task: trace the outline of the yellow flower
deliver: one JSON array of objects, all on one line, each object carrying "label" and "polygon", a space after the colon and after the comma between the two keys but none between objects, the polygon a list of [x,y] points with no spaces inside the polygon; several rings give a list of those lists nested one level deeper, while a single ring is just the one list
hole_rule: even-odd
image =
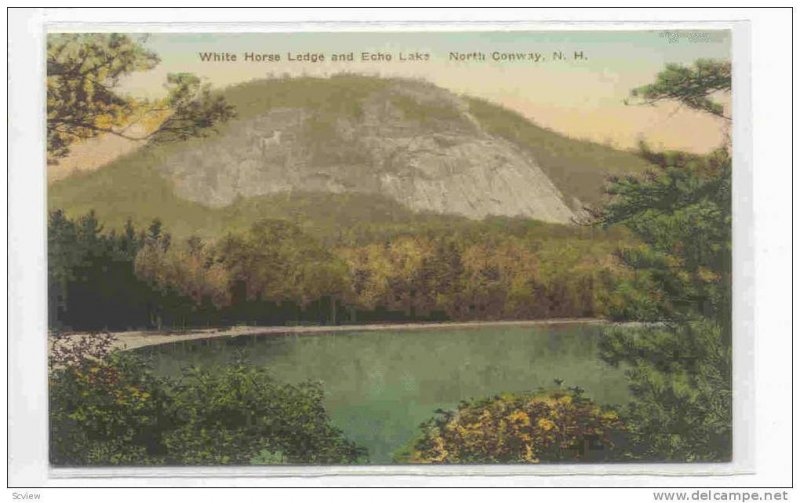
[{"label": "yellow flower", "polygon": [[526,451],[524,457],[524,458],[527,462],[534,463],[538,463],[539,461],[535,456],[532,448],[530,445],[526,445]]},{"label": "yellow flower", "polygon": [[509,415],[509,420],[512,422],[519,422],[526,426],[530,424],[530,418],[524,411],[518,410]]},{"label": "yellow flower", "polygon": [[619,416],[613,411],[607,411],[601,414],[601,418],[607,420],[618,420]]},{"label": "yellow flower", "polygon": [[445,446],[444,440],[440,437],[436,437],[434,440],[435,448],[434,446],[435,451],[438,451],[438,455],[432,458],[433,461],[444,461],[448,456],[448,452]]},{"label": "yellow flower", "polygon": [[545,431],[549,431],[553,429],[555,426],[555,422],[554,424],[551,420],[544,418],[540,418],[537,423],[537,424],[541,429]]}]

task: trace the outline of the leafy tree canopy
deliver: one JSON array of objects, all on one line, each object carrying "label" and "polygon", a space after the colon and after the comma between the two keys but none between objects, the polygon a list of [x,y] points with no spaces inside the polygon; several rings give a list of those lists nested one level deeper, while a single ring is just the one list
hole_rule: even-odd
[{"label": "leafy tree canopy", "polygon": [[630,94],[632,98],[641,100],[643,104],[653,105],[658,102],[668,100],[674,100],[692,109],[706,112],[715,116],[730,120],[729,116],[725,114],[723,105],[713,99],[714,95],[721,92],[731,92],[731,63],[727,61],[720,61],[705,59],[699,59],[690,67],[677,64],[668,64],[663,71],[659,73],[653,83],[633,89]]},{"label": "leafy tree canopy", "polygon": [[682,320],[705,316],[724,322],[730,318],[731,218],[731,159],[727,150],[721,149],[709,155],[701,156],[677,152],[655,153],[643,146],[641,153],[659,168],[645,178],[629,177],[614,179],[607,190],[614,198],[602,211],[596,213],[597,222],[604,226],[625,225],[640,241],[640,245],[619,250],[620,261],[635,272],[632,281],[637,285],[622,283],[619,289],[628,291],[617,297],[624,301],[612,316],[619,319],[635,319],[644,321]]},{"label": "leafy tree canopy", "polygon": [[[635,447],[631,453],[635,458],[663,461],[730,461],[732,441],[731,332],[731,247],[732,225],[731,200],[731,157],[727,145],[705,156],[678,152],[655,153],[644,147],[640,153],[658,168],[646,178],[613,178],[608,189],[613,201],[595,215],[597,223],[605,226],[617,224],[627,227],[641,242],[641,246],[620,250],[621,260],[633,274],[631,281],[624,281],[617,287],[622,301],[614,315],[617,319],[659,322],[647,325],[614,327],[606,331],[601,342],[601,358],[611,365],[625,364],[632,398],[624,415]],[[653,84],[636,89],[631,93],[650,103],[674,99],[691,108],[724,118],[723,107],[709,97],[719,91],[730,91],[731,63],[699,60],[690,68],[669,64]]]},{"label": "leafy tree canopy", "polygon": [[[67,155],[72,143],[106,133],[133,140],[175,141],[206,134],[219,124],[233,117],[236,113],[220,94],[214,92],[196,76],[186,73],[168,74],[166,86],[169,93],[166,98],[154,101],[137,99],[122,94],[119,89],[120,80],[132,73],[151,70],[159,64],[158,56],[144,47],[141,42],[123,34],[56,34],[48,37],[47,56],[47,129],[48,161],[53,163]],[[134,124],[144,125],[149,132],[136,134],[131,131]]]}]

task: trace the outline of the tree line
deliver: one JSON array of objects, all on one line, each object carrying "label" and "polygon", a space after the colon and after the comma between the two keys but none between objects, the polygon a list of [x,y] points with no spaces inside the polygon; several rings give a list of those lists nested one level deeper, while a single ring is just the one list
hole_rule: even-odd
[{"label": "tree line", "polygon": [[613,290],[621,270],[611,253],[617,238],[613,232],[585,236],[567,233],[553,239],[544,239],[535,227],[474,224],[475,229],[403,231],[368,243],[343,242],[326,246],[289,221],[266,219],[255,224],[246,232],[232,233],[211,242],[195,236],[177,242],[158,220],[139,230],[129,220],[122,230],[105,231],[94,212],[73,219],[56,209],[49,214],[49,300],[51,328],[66,330],[121,330],[139,328],[163,329],[238,324],[282,325],[296,323],[331,324],[380,322],[514,319],[600,316],[613,306]]}]

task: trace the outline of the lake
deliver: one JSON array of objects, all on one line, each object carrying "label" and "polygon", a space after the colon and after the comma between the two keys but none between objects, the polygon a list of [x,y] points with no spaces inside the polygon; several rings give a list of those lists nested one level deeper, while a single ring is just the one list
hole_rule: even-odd
[{"label": "lake", "polygon": [[277,379],[294,383],[309,379],[322,381],[326,396],[325,402],[333,423],[344,431],[348,438],[367,448],[373,464],[390,464],[394,452],[405,445],[417,434],[420,423],[435,415],[435,409],[454,409],[461,400],[491,396],[503,392],[533,391],[540,387],[552,387],[555,378],[564,380],[563,386],[579,386],[585,389],[587,396],[603,404],[624,404],[628,395],[623,371],[603,364],[597,357],[597,341],[601,326],[576,324],[521,327],[439,328],[409,331],[344,332],[309,335],[273,335],[203,340],[161,345],[137,350],[152,356],[155,371],[162,375],[177,375],[182,367],[191,364],[202,366],[229,362],[240,351],[244,351],[250,363],[268,367]]}]

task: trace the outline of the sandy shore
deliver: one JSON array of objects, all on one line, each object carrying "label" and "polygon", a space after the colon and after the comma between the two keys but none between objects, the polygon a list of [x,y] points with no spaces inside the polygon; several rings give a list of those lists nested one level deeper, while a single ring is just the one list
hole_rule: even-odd
[{"label": "sandy shore", "polygon": [[[440,323],[377,324],[325,326],[238,326],[221,329],[217,328],[177,332],[140,331],[114,332],[115,342],[113,347],[123,350],[130,350],[148,346],[194,340],[246,336],[269,336],[289,334],[317,334],[343,332],[402,331],[488,327],[518,327],[555,325],[579,323],[584,324],[606,324],[606,320],[589,318],[576,318],[574,319],[560,319],[517,321],[444,322]],[[67,337],[78,337],[88,335],[84,333],[75,333]]]}]

